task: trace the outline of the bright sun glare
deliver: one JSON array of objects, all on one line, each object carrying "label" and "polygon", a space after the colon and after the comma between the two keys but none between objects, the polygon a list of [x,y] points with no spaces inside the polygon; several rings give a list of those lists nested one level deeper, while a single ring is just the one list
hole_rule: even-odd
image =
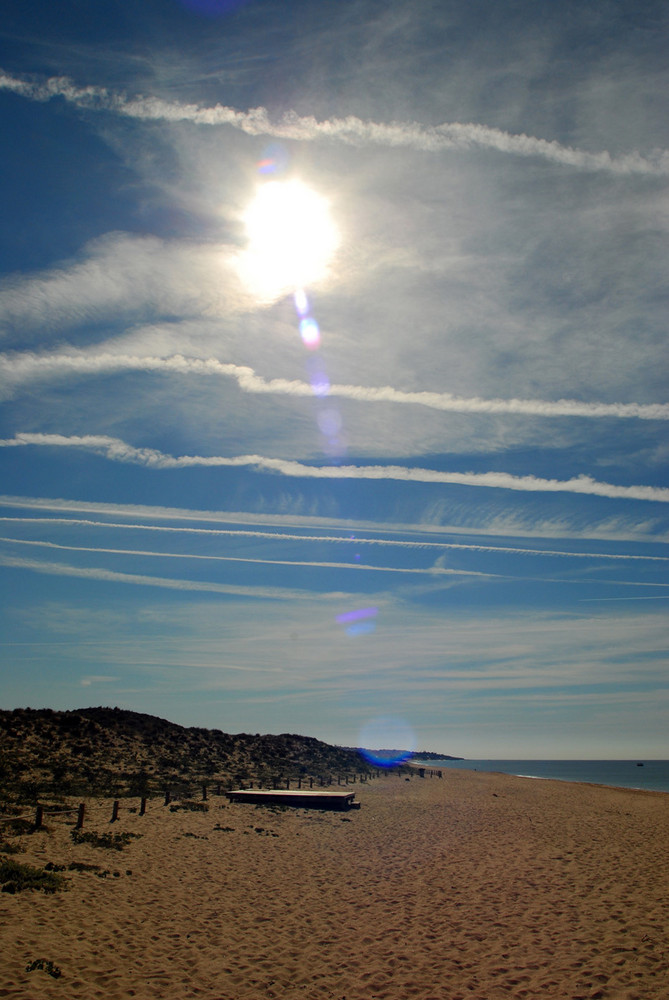
[{"label": "bright sun glare", "polygon": [[269,181],[259,187],[253,200],[244,215],[249,245],[241,258],[242,272],[247,283],[259,297],[273,299],[318,282],[325,276],[328,264],[339,241],[338,232],[331,219],[327,200],[299,180]]}]

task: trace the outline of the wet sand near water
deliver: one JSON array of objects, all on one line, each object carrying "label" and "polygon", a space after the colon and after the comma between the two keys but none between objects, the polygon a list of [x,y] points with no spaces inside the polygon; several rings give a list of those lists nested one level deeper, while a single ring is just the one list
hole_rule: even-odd
[{"label": "wet sand near water", "polygon": [[[207,812],[172,811],[159,799],[150,800],[145,817],[129,810],[138,800],[122,801],[118,822],[110,826],[112,801],[88,801],[84,831],[142,833],[121,852],[71,842],[71,821],[45,819],[50,831],[11,839],[26,849],[14,859],[35,865],[81,863],[100,865],[97,871],[65,871],[68,892],[0,894],[0,996],[26,1000],[124,1000],[130,998],[177,1000],[345,1000],[496,1000],[509,997],[626,1000],[666,1000],[669,980],[669,795],[448,769],[442,779],[388,776],[354,788],[362,809],[345,813],[271,809],[209,797]],[[25,970],[36,958],[52,962],[62,975],[56,979],[44,969]]]}]

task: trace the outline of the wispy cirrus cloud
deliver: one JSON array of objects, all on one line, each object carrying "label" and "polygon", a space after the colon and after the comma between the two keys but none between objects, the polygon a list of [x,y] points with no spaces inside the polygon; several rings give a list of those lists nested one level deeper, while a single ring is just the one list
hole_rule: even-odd
[{"label": "wispy cirrus cloud", "polygon": [[[0,553],[0,564],[10,568],[27,570],[47,575],[93,579],[100,581],[162,588],[171,590],[200,592],[234,596],[260,598],[272,600],[308,600],[314,597],[313,592],[261,586],[257,587],[136,574],[120,572],[98,567],[80,567],[69,564],[22,558]],[[320,592],[319,598],[328,597]],[[342,595],[331,595],[338,598]]]},{"label": "wispy cirrus cloud", "polygon": [[111,232],[87,244],[80,259],[35,275],[6,278],[0,287],[0,326],[20,328],[24,336],[29,328],[46,325],[49,330],[95,322],[109,322],[110,318],[150,310],[155,315],[214,316],[248,306],[250,300],[231,264],[234,249],[226,245]]},{"label": "wispy cirrus cloud", "polygon": [[479,536],[548,539],[577,539],[618,542],[669,543],[669,535],[657,519],[604,518],[586,524],[573,522],[568,519],[521,519],[515,513],[481,518],[481,511],[473,512],[471,505],[467,505],[468,519],[466,523],[444,522],[432,508],[428,517],[413,523],[379,521],[318,516],[299,513],[260,513],[256,511],[234,511],[197,509],[88,501],[59,498],[0,495],[0,507],[34,511],[41,516],[44,511],[64,513],[84,513],[136,519],[142,521],[158,521],[216,523],[271,526],[275,528],[298,528],[306,530],[340,530],[347,533],[347,539],[351,539],[351,531],[379,531],[426,536],[474,534]]},{"label": "wispy cirrus cloud", "polygon": [[141,557],[214,561],[311,568],[413,574],[436,576],[494,576],[499,575],[474,571],[450,569],[436,564],[426,568],[412,567],[397,567],[359,563],[286,559],[257,558],[193,553],[167,552],[152,550],[109,548],[98,546],[80,546],[68,545],[46,541],[0,537],[0,543],[30,546],[66,551]]},{"label": "wispy cirrus cloud", "polygon": [[42,82],[19,78],[0,70],[0,88],[34,101],[47,101],[57,96],[80,108],[110,112],[134,119],[172,123],[186,121],[199,125],[232,127],[254,136],[270,136],[282,139],[306,141],[322,140],[337,141],[352,145],[377,145],[391,147],[406,147],[427,152],[483,148],[523,157],[537,157],[569,167],[620,174],[666,175],[669,171],[669,150],[654,150],[645,156],[636,151],[616,157],[607,151],[591,152],[525,134],[515,134],[481,124],[452,122],[428,127],[416,122],[383,122],[366,121],[354,116],[319,121],[314,116],[300,116],[291,110],[273,122],[264,107],[241,111],[219,104],[209,107],[151,97],[132,97],[97,86],[77,87],[68,77],[52,77]]},{"label": "wispy cirrus cloud", "polygon": [[[344,535],[327,535],[254,530],[186,527],[180,525],[172,526],[127,523],[75,518],[37,517],[16,517],[0,516],[0,522],[33,526],[41,526],[45,524],[79,526],[87,528],[180,534],[221,538],[260,539],[306,543],[331,544],[360,547],[371,546],[419,550],[449,550],[544,557],[559,557],[650,562],[669,562],[669,556],[550,549],[423,540],[397,539],[385,537],[367,537]],[[226,559],[230,561],[253,562],[272,562],[278,564],[298,565],[293,561],[261,560],[205,555],[190,556],[182,553],[143,552],[139,550],[78,549],[82,551],[110,551],[128,554],[165,555],[177,558]],[[0,538],[4,542],[20,541],[24,544],[40,544],[64,548],[74,548],[71,546],[58,546],[51,543],[36,543],[10,538]],[[351,564],[329,564],[308,562],[299,565],[347,566]]]},{"label": "wispy cirrus cloud", "polygon": [[311,397],[315,394],[367,403],[389,403],[418,406],[444,412],[477,413],[493,415],[512,414],[543,417],[565,417],[669,420],[669,404],[659,404],[586,402],[570,399],[548,400],[537,399],[462,397],[448,392],[406,391],[390,386],[378,387],[335,383],[314,387],[304,380],[279,378],[265,379],[249,366],[223,362],[215,358],[185,357],[179,354],[165,357],[134,355],[95,351],[40,353],[30,352],[0,355],[0,369],[6,389],[36,380],[129,371],[161,372],[197,376],[215,376],[234,379],[243,392],[254,394],[268,394],[302,398]]},{"label": "wispy cirrus cloud", "polygon": [[612,498],[619,498],[669,503],[669,488],[646,485],[618,485],[596,480],[590,476],[582,475],[566,480],[548,479],[532,475],[518,476],[502,472],[452,472],[413,467],[392,465],[346,466],[312,466],[296,461],[258,455],[220,456],[201,456],[195,455],[173,456],[148,447],[138,448],[120,439],[102,435],[65,436],[66,435],[21,432],[10,439],[0,439],[0,447],[20,447],[33,446],[81,448],[104,456],[109,460],[160,469],[203,467],[248,467],[257,471],[270,472],[296,478],[382,480],[423,483],[447,484],[528,492],[570,493]]}]

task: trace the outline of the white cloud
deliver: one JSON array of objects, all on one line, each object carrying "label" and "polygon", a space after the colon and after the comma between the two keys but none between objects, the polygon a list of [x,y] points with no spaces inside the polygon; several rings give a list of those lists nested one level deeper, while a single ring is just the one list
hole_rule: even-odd
[{"label": "white cloud", "polygon": [[206,107],[149,97],[128,97],[96,86],[78,87],[66,77],[53,77],[40,84],[20,79],[0,71],[0,87],[31,100],[44,101],[59,96],[78,107],[111,112],[135,119],[172,123],[186,121],[203,126],[230,126],[249,134],[304,141],[324,140],[337,141],[353,145],[378,145],[388,147],[406,147],[422,151],[465,150],[478,147],[518,156],[537,157],[567,166],[593,171],[605,171],[620,174],[639,174],[662,175],[669,173],[669,151],[655,150],[645,156],[636,151],[620,156],[612,156],[608,151],[590,152],[532,136],[511,133],[476,123],[445,123],[435,126],[426,126],[415,122],[385,123],[362,120],[356,116],[319,121],[312,116],[300,116],[292,111],[285,113],[277,122],[272,122],[266,109],[261,107],[243,111],[220,105]]},{"label": "white cloud", "polygon": [[[612,601],[638,601],[661,600],[669,600],[669,596],[661,595],[644,595],[642,596],[636,596],[597,598],[587,598],[581,599],[581,603],[602,603]],[[636,584],[640,586],[642,584]]]},{"label": "white cloud", "polygon": [[[309,398],[314,396],[314,389],[309,382],[281,378],[265,379],[248,366],[223,362],[215,358],[184,357],[180,354],[164,357],[118,354],[101,351],[81,351],[74,353],[34,353],[0,354],[0,370],[9,386],[43,379],[129,371],[161,372],[202,376],[209,375],[234,379],[243,392],[254,394],[272,394],[292,397]],[[546,417],[617,418],[622,419],[669,420],[669,404],[609,403],[562,399],[554,401],[535,399],[488,399],[427,391],[407,392],[390,386],[376,387],[328,383],[319,394],[334,398],[343,398],[364,403],[390,403],[419,406],[439,411],[496,415],[507,414]]]},{"label": "white cloud", "polygon": [[[529,556],[533,557],[582,558],[586,559],[661,562],[669,561],[669,556],[621,553],[562,550],[424,540],[419,541],[384,537],[362,537],[358,535],[327,535],[270,531],[133,524],[87,519],[43,517],[14,517],[0,516],[0,522],[37,526],[47,524],[68,525],[109,530],[152,532],[200,536],[248,539],[263,539],[275,541],[287,541],[303,543],[334,544],[359,547],[372,546],[418,550],[454,550]],[[119,550],[85,549],[83,551],[112,551],[132,554],[165,555],[175,558],[225,559],[232,561],[274,562],[289,565],[348,566],[351,564],[298,563],[292,561],[284,563],[273,560],[251,560],[217,556]],[[34,544],[20,539],[0,538],[0,541]],[[417,531],[416,526],[406,526],[404,530]],[[0,498],[1,505],[5,498]],[[197,512],[190,512],[191,517]]]},{"label": "white cloud", "polygon": [[24,336],[28,328],[46,326],[49,330],[95,322],[109,323],[111,317],[142,312],[150,308],[156,315],[214,316],[248,307],[250,300],[232,266],[235,250],[223,244],[199,244],[192,241],[167,240],[152,236],[135,236],[124,233],[109,233],[85,246],[83,259],[34,276],[6,278],[0,286],[0,325],[20,328]]},{"label": "white cloud", "polygon": [[[457,576],[468,576],[485,577],[498,575],[473,571],[445,568],[437,563],[426,568],[382,566],[355,562],[310,561],[294,559],[286,560],[190,553],[167,552],[151,550],[108,548],[97,546],[81,546],[67,545],[46,541],[39,541],[6,537],[0,537],[0,542],[69,551],[175,559],[202,560],[284,566],[291,567],[308,567],[322,569],[380,572],[427,575],[434,577]],[[275,538],[281,536],[266,536]]]},{"label": "white cloud", "polygon": [[78,567],[67,564],[25,559],[0,554],[0,564],[9,568],[22,569],[53,576],[65,576],[128,584],[177,590],[263,598],[271,600],[307,600],[313,597],[310,593],[279,588],[259,587],[249,587],[152,576],[119,572],[95,567]]},{"label": "white cloud", "polygon": [[[229,684],[223,671],[241,664],[274,671],[274,678],[262,692],[248,690],[249,698],[285,691],[292,697],[296,685],[307,699],[342,695],[347,703],[372,690],[380,701],[388,691],[402,699],[408,716],[414,708],[452,711],[451,699],[488,697],[501,704],[510,696],[530,699],[538,693],[570,698],[576,691],[614,691],[621,683],[629,690],[642,690],[653,683],[666,689],[666,625],[661,613],[565,615],[537,612],[454,614],[440,608],[431,612],[410,606],[386,594],[373,597],[378,609],[375,632],[355,638],[336,623],[336,615],[361,596],[345,594],[293,605],[266,604],[260,617],[253,601],[236,601],[234,617],[221,617],[210,603],[164,608],[150,635],[131,640],[131,649],[116,648],[112,629],[99,637],[110,641],[109,655],[136,664],[152,664],[158,674],[182,667],[199,668],[208,674],[197,679],[203,688]],[[190,674],[182,681],[196,683]],[[250,653],[249,635],[254,635]]]},{"label": "white cloud", "polygon": [[204,467],[250,467],[257,471],[272,472],[291,477],[321,479],[389,480],[420,483],[447,484],[528,492],[562,492],[612,498],[628,499],[669,503],[669,488],[641,485],[622,486],[599,481],[587,475],[580,475],[567,480],[547,479],[532,475],[518,476],[501,472],[473,473],[447,472],[429,469],[393,465],[383,466],[311,466],[295,461],[257,455],[221,456],[172,456],[151,448],[137,448],[120,439],[102,435],[71,436],[23,432],[10,439],[0,439],[0,447],[14,447],[33,446],[82,448],[105,456],[108,460],[140,465],[156,469]]},{"label": "white cloud", "polygon": [[325,530],[339,530],[349,533],[364,530],[435,536],[459,534],[501,537],[552,539],[562,538],[620,542],[638,542],[656,545],[669,543],[669,536],[655,519],[609,518],[586,524],[572,522],[567,519],[555,520],[530,520],[521,518],[515,513],[489,515],[487,507],[483,512],[467,504],[468,518],[465,523],[446,522],[442,520],[447,511],[440,505],[431,508],[428,516],[417,522],[403,523],[306,515],[302,511],[291,513],[269,513],[205,510],[132,504],[122,504],[54,498],[0,495],[0,507],[41,512],[46,510],[64,513],[92,513],[102,516],[124,517],[139,520],[238,524]]}]

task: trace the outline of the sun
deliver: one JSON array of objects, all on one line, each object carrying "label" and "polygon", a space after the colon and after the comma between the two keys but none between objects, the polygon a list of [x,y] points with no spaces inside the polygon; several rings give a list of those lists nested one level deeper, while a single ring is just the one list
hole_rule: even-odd
[{"label": "sun", "polygon": [[247,233],[248,245],[241,258],[241,268],[244,279],[258,297],[271,300],[322,281],[327,273],[329,263],[339,243],[339,234],[332,220],[328,200],[298,179],[282,181],[268,181],[259,186],[243,217]]}]

